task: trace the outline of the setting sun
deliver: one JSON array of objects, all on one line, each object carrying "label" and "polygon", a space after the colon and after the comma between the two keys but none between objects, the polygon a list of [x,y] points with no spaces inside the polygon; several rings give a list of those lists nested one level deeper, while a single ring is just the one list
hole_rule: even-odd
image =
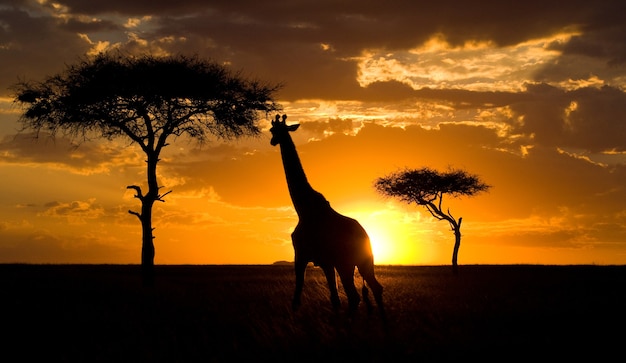
[{"label": "setting sun", "polygon": [[428,263],[430,252],[420,247],[420,241],[416,238],[415,227],[407,226],[402,223],[400,213],[395,211],[375,211],[371,212],[356,212],[351,215],[359,220],[369,235],[374,257],[375,264],[380,265],[415,265]]},{"label": "setting sun", "polygon": [[388,236],[388,231],[375,224],[370,224],[366,229],[370,238],[373,253],[375,257],[375,262],[378,264],[392,264],[397,263],[398,257],[397,251],[395,250],[395,246]]}]

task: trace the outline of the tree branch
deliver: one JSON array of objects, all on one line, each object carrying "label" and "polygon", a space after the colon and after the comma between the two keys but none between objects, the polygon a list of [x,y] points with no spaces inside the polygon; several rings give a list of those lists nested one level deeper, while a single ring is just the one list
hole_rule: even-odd
[{"label": "tree branch", "polygon": [[438,204],[438,210],[441,211],[442,209],[443,194],[443,191],[439,191],[441,192],[438,192],[439,203]]},{"label": "tree branch", "polygon": [[126,187],[128,189],[133,189],[136,191],[136,195],[134,197],[139,199],[142,200],[143,200],[144,196],[143,195],[140,187],[135,185],[131,185]]},{"label": "tree branch", "polygon": [[125,121],[127,120],[122,120],[124,121],[112,123],[117,127],[121,130],[121,131],[138,144],[139,144],[143,151],[144,149],[145,151],[145,146],[143,142],[143,140],[140,136],[135,134],[131,129],[126,126]]},{"label": "tree branch", "polygon": [[445,216],[443,216],[441,212],[432,202],[428,202],[427,204],[424,204],[429,212],[430,212],[432,216],[438,220],[441,220],[445,218]]},{"label": "tree branch", "polygon": [[128,213],[136,216],[140,219],[141,222],[141,214],[137,212],[130,210],[128,210]]},{"label": "tree branch", "polygon": [[167,195],[171,193],[173,191],[171,190],[161,195],[158,195],[156,200],[159,201],[164,202],[164,200],[162,198]]},{"label": "tree branch", "polygon": [[451,219],[456,220],[451,213],[449,208],[448,207],[447,214]]}]

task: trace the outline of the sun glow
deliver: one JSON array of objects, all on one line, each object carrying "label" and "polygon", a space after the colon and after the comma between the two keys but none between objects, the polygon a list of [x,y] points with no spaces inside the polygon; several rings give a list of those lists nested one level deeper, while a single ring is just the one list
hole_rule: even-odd
[{"label": "sun glow", "polygon": [[396,256],[396,247],[390,239],[386,230],[377,225],[370,225],[367,230],[376,264],[394,264],[396,260],[394,257]]},{"label": "sun glow", "polygon": [[388,210],[368,211],[362,211],[349,214],[356,218],[362,225],[369,235],[375,264],[380,265],[407,265],[424,264],[429,263],[430,254],[428,251],[424,251],[415,233],[415,225],[411,223],[407,223],[398,211]]}]

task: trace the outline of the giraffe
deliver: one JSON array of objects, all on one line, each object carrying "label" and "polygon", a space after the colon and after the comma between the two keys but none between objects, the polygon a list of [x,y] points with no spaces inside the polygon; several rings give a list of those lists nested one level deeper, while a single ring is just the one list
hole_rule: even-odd
[{"label": "giraffe", "polygon": [[296,281],[293,302],[294,311],[300,306],[306,266],[310,261],[321,268],[325,274],[330,292],[331,305],[337,310],[340,306],[335,273],[336,269],[348,298],[350,311],[355,311],[361,299],[354,284],[354,270],[356,266],[364,280],[363,293],[365,301],[370,309],[365,282],[372,289],[380,314],[384,317],[382,294],[383,287],[375,278],[373,256],[369,238],[365,230],[356,220],[340,214],[333,209],[323,195],[312,188],[308,181],[293,141],[289,133],[299,128],[300,124],[286,125],[287,116],[283,114],[282,119],[277,115],[270,130],[272,137],[270,142],[272,146],[279,145],[289,193],[299,220],[291,236],[295,254],[295,271]]}]

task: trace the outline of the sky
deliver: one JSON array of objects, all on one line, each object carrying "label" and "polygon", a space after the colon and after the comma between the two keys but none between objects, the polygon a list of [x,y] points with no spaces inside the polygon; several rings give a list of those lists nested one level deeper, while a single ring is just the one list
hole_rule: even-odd
[{"label": "sky", "polygon": [[[139,220],[127,211],[140,209],[127,185],[146,185],[143,152],[127,140],[78,142],[61,136],[33,138],[18,122],[21,110],[14,102],[13,84],[25,80],[40,80],[58,73],[82,57],[115,49],[132,54],[195,55],[215,61],[247,77],[284,85],[275,95],[290,123],[302,124],[292,135],[310,183],[341,213],[358,220],[370,235],[377,264],[432,265],[450,264],[454,237],[447,222],[434,219],[422,206],[405,204],[378,194],[373,187],[375,179],[405,168],[464,169],[492,186],[489,192],[463,198],[444,198],[443,207],[456,218],[463,217],[459,264],[626,264],[626,4],[623,0],[591,1],[530,0],[521,2],[441,0],[434,2],[412,1],[310,1],[92,0],[0,0],[0,263],[140,263],[141,235]],[[274,115],[260,116],[261,135],[227,142],[217,140],[201,145],[187,139],[170,140],[158,168],[160,185],[173,192],[154,206],[156,264],[262,264],[294,260],[290,234],[298,220],[289,198],[278,147],[270,146],[269,125]]]}]

